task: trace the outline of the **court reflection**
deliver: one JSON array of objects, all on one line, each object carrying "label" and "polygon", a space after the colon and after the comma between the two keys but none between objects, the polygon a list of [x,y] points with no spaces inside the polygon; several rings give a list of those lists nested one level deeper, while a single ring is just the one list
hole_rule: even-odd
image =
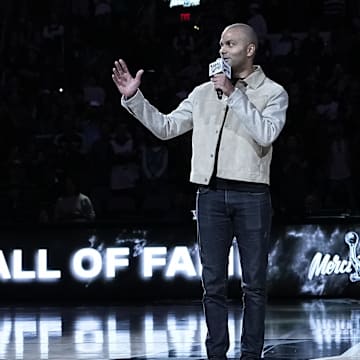
[{"label": "court reflection", "polygon": [[[51,308],[19,307],[0,307],[0,359],[113,359],[148,358],[156,359],[167,358],[206,357],[204,342],[206,335],[206,329],[201,305],[198,301],[173,305],[163,304],[139,306],[123,306],[111,307],[103,306]],[[288,304],[273,304],[269,306],[266,323],[266,339],[265,356],[269,359],[283,358],[292,359],[307,359],[339,355],[360,344],[360,303],[354,300],[315,300]],[[229,326],[231,345],[228,358],[238,358],[240,353],[240,337],[242,317],[240,303],[231,303],[229,309]]]}]

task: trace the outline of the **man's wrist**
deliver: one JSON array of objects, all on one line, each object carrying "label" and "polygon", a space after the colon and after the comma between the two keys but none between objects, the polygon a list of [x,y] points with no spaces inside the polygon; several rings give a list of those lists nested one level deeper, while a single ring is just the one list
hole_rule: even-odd
[{"label": "man's wrist", "polygon": [[134,93],[128,96],[124,95],[124,100],[127,101],[134,97],[138,91],[137,89]]}]

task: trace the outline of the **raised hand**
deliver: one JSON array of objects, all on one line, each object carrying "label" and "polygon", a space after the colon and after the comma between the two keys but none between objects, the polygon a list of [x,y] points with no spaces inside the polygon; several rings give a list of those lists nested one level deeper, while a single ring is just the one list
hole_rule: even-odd
[{"label": "raised hand", "polygon": [[115,61],[115,67],[111,70],[113,70],[112,78],[120,93],[126,97],[130,97],[134,95],[139,87],[141,83],[141,77],[145,70],[139,70],[136,74],[135,78],[131,75],[125,62],[120,58],[119,61]]}]

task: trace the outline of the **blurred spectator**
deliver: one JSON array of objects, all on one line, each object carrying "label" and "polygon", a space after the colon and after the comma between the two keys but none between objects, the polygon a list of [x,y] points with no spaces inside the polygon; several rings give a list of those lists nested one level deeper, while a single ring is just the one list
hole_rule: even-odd
[{"label": "blurred spectator", "polygon": [[110,43],[110,39],[108,37],[110,36],[112,27],[112,0],[93,0],[94,4],[94,25],[92,29],[93,33],[93,39],[95,43],[98,48],[108,48]]},{"label": "blurred spectator", "polygon": [[281,35],[275,43],[273,49],[272,53],[274,61],[277,65],[281,65],[283,66],[292,64],[294,59],[295,53],[295,38],[287,27],[282,31]]},{"label": "blurred spectator", "polygon": [[83,151],[86,155],[90,151],[94,142],[100,138],[101,134],[100,135],[101,122],[104,121],[104,117],[105,115],[103,111],[104,109],[99,106],[95,105],[86,106],[83,114],[81,114],[80,126],[81,128],[81,133],[83,141]]},{"label": "blurred spectator", "polygon": [[344,133],[343,125],[336,124],[328,127],[328,134],[329,138],[328,145],[327,174],[328,185],[326,193],[326,206],[333,208],[346,210],[354,210],[356,202],[352,182],[352,176],[350,151],[348,138]]},{"label": "blurred spectator", "polygon": [[45,52],[52,55],[58,55],[64,53],[64,24],[60,21],[58,12],[52,11],[50,14],[49,21],[44,25],[43,30],[43,36],[45,48]]},{"label": "blurred spectator", "polygon": [[[360,62],[360,16],[358,16],[353,18],[353,24],[351,37],[351,43],[350,48],[351,50],[348,63],[349,68],[354,75],[358,78],[359,78],[360,72],[358,65]],[[360,6],[360,1],[359,3],[359,8]]]},{"label": "blurred spectator", "polygon": [[99,106],[103,106],[105,101],[106,95],[106,93],[103,87],[98,84],[94,76],[90,76],[89,78],[85,80],[83,88],[84,98],[84,100],[85,104],[96,107]]},{"label": "blurred spectator", "polygon": [[336,98],[340,99],[345,95],[345,91],[348,86],[350,82],[350,75],[345,71],[344,66],[338,63],[339,64],[335,64],[331,70],[330,75],[327,79],[326,86],[327,89],[332,89],[333,93]]},{"label": "blurred spectator", "polygon": [[325,27],[334,29],[344,24],[345,17],[346,11],[346,1],[344,0],[323,0],[322,3],[322,12],[324,19],[324,25]]},{"label": "blurred spectator", "polygon": [[55,153],[55,161],[57,172],[61,174],[65,172],[80,171],[85,165],[83,150],[83,138],[81,134],[78,130],[70,114],[66,114],[63,120],[63,128],[61,132],[56,135],[54,139]]},{"label": "blurred spectator", "polygon": [[24,49],[24,53],[22,55],[22,61],[18,68],[18,73],[21,77],[22,82],[23,90],[29,94],[33,94],[39,88],[39,84],[41,65],[40,54],[38,49],[31,47],[27,47],[29,48]]},{"label": "blurred spectator", "polygon": [[194,39],[188,27],[184,26],[180,26],[178,32],[174,36],[172,41],[173,53],[173,59],[177,59],[177,63],[182,67],[187,63],[189,58],[195,47]]},{"label": "blurred spectator", "polygon": [[139,178],[139,166],[137,160],[137,155],[138,156],[134,138],[127,124],[119,122],[116,127],[114,135],[110,141],[113,157],[111,175],[111,188],[113,191],[136,188],[135,187]]},{"label": "blurred spectator", "polygon": [[77,0],[71,2],[72,9],[72,13],[78,20],[86,18],[89,18],[90,12],[90,4],[89,0]]},{"label": "blurred spectator", "polygon": [[159,210],[168,210],[170,206],[170,198],[168,180],[168,150],[165,144],[150,133],[145,134],[145,141],[140,150],[141,150],[142,198],[142,209],[146,211]]},{"label": "blurred spectator", "polygon": [[102,121],[100,124],[99,138],[93,143],[89,153],[89,175],[91,191],[91,196],[98,218],[106,215],[108,210],[108,203],[111,196],[110,191],[110,180],[112,165],[113,149],[110,142],[111,138],[111,124],[107,121]]},{"label": "blurred spectator", "polygon": [[304,215],[309,215],[307,216],[315,215],[319,214],[323,209],[322,207],[321,196],[318,190],[317,189],[313,189],[307,193],[304,200]]},{"label": "blurred spectator", "polygon": [[305,37],[300,44],[299,54],[302,66],[303,72],[307,72],[309,69],[319,65],[321,62],[324,50],[324,43],[323,39],[320,34],[319,30],[316,26],[312,25],[309,29]]},{"label": "blurred spectator", "polygon": [[283,210],[289,215],[294,215],[301,216],[304,211],[304,201],[308,186],[307,179],[308,164],[305,158],[301,143],[299,139],[299,135],[289,135],[286,140],[285,146],[282,150],[283,154],[281,160],[282,167],[281,186],[281,193]]},{"label": "blurred spectator", "polygon": [[320,98],[318,103],[316,107],[317,112],[320,117],[321,121],[325,122],[329,124],[339,120],[338,115],[339,104],[337,100],[332,96],[332,93],[330,89],[324,89],[320,95]]},{"label": "blurred spectator", "polygon": [[147,188],[148,186],[150,190],[162,186],[167,181],[168,175],[168,150],[166,145],[150,133],[145,135],[146,137],[144,144],[141,147],[141,162],[142,178]]},{"label": "blurred spectator", "polygon": [[132,214],[139,209],[141,202],[141,194],[138,190],[138,184],[140,176],[140,169],[138,161],[138,154],[134,136],[127,123],[118,122],[114,133],[110,141],[111,151],[112,149],[110,183],[111,197],[107,205],[108,214],[116,215],[124,212],[128,215]]},{"label": "blurred spectator", "polygon": [[266,71],[271,71],[271,70],[273,55],[272,47],[271,42],[267,36],[259,36],[258,39],[259,47],[256,54],[256,63],[260,65]]},{"label": "blurred spectator", "polygon": [[196,84],[197,84],[202,81],[204,77],[208,75],[207,72],[204,71],[204,67],[201,61],[199,54],[195,53],[191,53],[186,66],[177,74],[181,77],[186,78],[190,81],[190,90]]},{"label": "blurred spectator", "polygon": [[138,2],[137,14],[138,24],[138,29],[136,29],[137,33],[142,37],[146,34],[151,41],[157,37],[156,31],[156,25],[158,25],[156,19],[158,4],[158,0],[148,0],[144,1]]},{"label": "blurred spectator", "polygon": [[111,0],[93,0],[94,4],[94,15],[97,16],[102,16],[111,14],[112,12]]},{"label": "blurred spectator", "polygon": [[182,101],[183,100],[188,96],[192,89],[192,83],[191,78],[187,77],[183,76],[185,77],[178,77],[178,82],[177,80],[178,86],[178,87],[175,95],[178,101]]},{"label": "blurred spectator", "polygon": [[89,197],[80,192],[80,186],[78,182],[75,178],[70,176],[66,176],[64,183],[64,187],[62,195],[57,199],[54,210],[54,221],[59,222],[80,222],[93,221],[95,218],[95,212],[91,201]]},{"label": "blurred spectator", "polygon": [[247,23],[254,29],[258,36],[259,37],[266,38],[268,34],[268,31],[267,22],[264,16],[261,11],[260,4],[254,2],[249,5],[249,17]]},{"label": "blurred spectator", "polygon": [[[241,16],[240,8],[237,0],[223,0],[221,6],[217,6],[217,21],[217,25],[222,27],[222,26],[230,24],[237,22],[239,22],[239,16]],[[222,14],[221,12],[222,9]],[[220,10],[220,15],[219,13]]]}]

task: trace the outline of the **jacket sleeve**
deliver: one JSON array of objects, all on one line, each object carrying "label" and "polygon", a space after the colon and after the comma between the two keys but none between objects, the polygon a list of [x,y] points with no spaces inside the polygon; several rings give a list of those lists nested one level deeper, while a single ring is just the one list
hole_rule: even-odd
[{"label": "jacket sleeve", "polygon": [[121,102],[122,106],[131,114],[136,118],[157,137],[163,140],[170,139],[180,135],[192,129],[193,125],[193,94],[190,94],[189,97],[182,101],[176,109],[169,114],[163,114],[144,97],[139,89],[136,94],[128,100],[122,97]]},{"label": "jacket sleeve", "polygon": [[285,124],[286,116],[286,112],[288,105],[288,94],[281,86],[277,86],[269,97],[265,107],[261,112],[253,105],[244,92],[237,88],[235,90],[228,98],[228,105],[237,115],[247,133],[261,146],[267,147],[271,145],[277,138]]}]

